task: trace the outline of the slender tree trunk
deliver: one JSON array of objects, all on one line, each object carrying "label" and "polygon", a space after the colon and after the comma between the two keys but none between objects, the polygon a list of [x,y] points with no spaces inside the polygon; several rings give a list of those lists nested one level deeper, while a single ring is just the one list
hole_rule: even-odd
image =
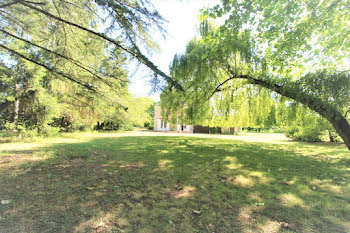
[{"label": "slender tree trunk", "polygon": [[16,125],[17,123],[19,112],[19,97],[20,85],[21,84],[17,83],[15,85],[15,96],[14,107],[13,120],[13,124]]},{"label": "slender tree trunk", "polygon": [[[20,94],[20,84],[22,76],[22,70],[23,66],[19,59],[18,60],[17,69],[17,73],[15,77],[15,84],[14,88],[15,94],[14,108],[13,117],[13,123],[16,127],[19,114]],[[22,38],[24,34],[24,33],[22,30],[21,35]],[[20,2],[22,1],[18,1],[16,2]]]},{"label": "slender tree trunk", "polygon": [[15,83],[14,87],[15,95],[14,107],[13,118],[13,124],[16,125],[17,123],[18,118],[19,114],[20,94],[20,82],[21,78],[22,66],[20,63],[18,63],[17,68],[17,73],[15,77]]},{"label": "slender tree trunk", "polygon": [[331,131],[332,130],[328,130],[329,138],[330,142],[335,142],[335,140],[334,140],[336,136],[333,135]]},{"label": "slender tree trunk", "polygon": [[60,127],[63,128],[64,128],[65,124],[64,126],[64,117],[61,117]]}]

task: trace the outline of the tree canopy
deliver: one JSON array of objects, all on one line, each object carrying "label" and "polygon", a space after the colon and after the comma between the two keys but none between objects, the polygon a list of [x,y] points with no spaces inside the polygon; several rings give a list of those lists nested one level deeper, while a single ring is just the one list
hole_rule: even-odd
[{"label": "tree canopy", "polygon": [[[79,35],[84,34],[90,36],[90,43],[94,43],[95,39],[102,39],[106,41],[111,48],[122,50],[127,55],[150,68],[156,75],[160,75],[170,83],[177,85],[171,78],[156,67],[142,52],[142,48],[150,49],[156,45],[151,36],[152,32],[156,31],[163,31],[162,27],[163,19],[148,0],[129,1],[107,1],[103,0],[93,1],[79,1],[75,0],[67,1],[61,0],[33,2],[34,1],[17,0],[19,1],[4,1],[0,8],[1,32],[4,39],[0,47],[2,51],[17,56],[41,66],[50,71],[80,84],[84,85],[85,83],[75,79],[69,75],[57,70],[53,64],[44,62],[22,53],[21,51],[9,47],[6,39],[21,41],[39,51],[44,51],[52,56],[58,57],[77,66],[76,68],[85,70],[96,76],[104,76],[68,52],[74,43],[68,41],[73,38],[79,42]],[[61,50],[58,50],[50,44],[50,39],[54,38],[60,31],[62,34],[58,44]],[[86,44],[75,45],[83,48]],[[90,56],[84,56],[85,59]]]},{"label": "tree canopy", "polygon": [[163,31],[162,26],[163,19],[148,0],[132,1],[92,1],[70,0],[38,1],[1,1],[0,8],[0,55],[3,61],[0,65],[1,72],[0,77],[0,111],[1,117],[0,128],[6,127],[12,129],[22,127],[42,131],[47,125],[58,126],[67,130],[81,129],[91,126],[98,121],[103,122],[120,121],[113,125],[118,128],[122,124],[126,124],[125,120],[130,117],[128,110],[134,100],[128,93],[128,79],[125,67],[126,63],[132,59],[150,68],[156,76],[160,75],[170,82],[173,81],[162,72],[143,54],[143,50],[152,50],[157,47],[151,35],[154,31]]},{"label": "tree canopy", "polygon": [[232,125],[240,124],[239,120],[244,118],[249,125],[258,124],[268,124],[272,121],[271,113],[276,112],[276,106],[287,106],[294,102],[299,102],[317,113],[329,121],[350,149],[350,130],[347,113],[350,108],[350,82],[349,67],[350,43],[349,28],[350,16],[349,1],[345,0],[335,1],[267,1],[263,0],[249,1],[233,1],[223,0],[218,6],[202,10],[200,17],[200,37],[193,39],[188,45],[184,54],[176,55],[171,65],[171,76],[184,88],[185,94],[170,87],[162,94],[162,101],[169,111],[186,111],[183,115],[189,121],[209,124],[214,121],[222,121]]}]

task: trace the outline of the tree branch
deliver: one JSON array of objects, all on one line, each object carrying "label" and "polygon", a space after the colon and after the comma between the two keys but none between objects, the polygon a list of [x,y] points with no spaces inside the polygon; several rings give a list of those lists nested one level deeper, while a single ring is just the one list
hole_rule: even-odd
[{"label": "tree branch", "polygon": [[37,65],[42,67],[51,72],[57,74],[66,78],[71,81],[80,85],[86,88],[95,92],[97,90],[87,83],[83,83],[80,81],[72,78],[66,74],[53,68],[48,66],[33,59],[27,57],[22,54],[15,51],[1,44],[0,43],[0,48],[2,48],[14,55],[22,58]]},{"label": "tree branch", "polygon": [[35,2],[24,0],[25,3],[28,3],[36,5],[45,5],[48,3],[44,2]]},{"label": "tree branch", "polygon": [[49,17],[59,21],[75,27],[79,29],[87,32],[97,36],[104,39],[118,47],[140,61],[142,63],[148,67],[155,73],[163,77],[166,81],[174,86],[178,89],[182,91],[183,91],[183,87],[170,77],[160,70],[153,63],[147,59],[137,47],[133,47],[132,49],[127,48],[123,46],[117,41],[107,36],[106,34],[97,32],[79,25],[59,17],[41,9],[31,5],[24,2],[21,2],[21,4],[31,9],[41,13]]},{"label": "tree branch", "polygon": [[[26,43],[39,48],[45,51],[53,54],[56,56],[64,59],[67,60],[75,65],[91,74],[95,77],[97,78],[107,85],[113,88],[112,84],[108,82],[103,78],[97,74],[93,72],[89,69],[85,67],[84,66],[83,64],[75,60],[74,59],[61,54],[36,44],[32,42],[17,36],[0,28],[0,32],[1,32],[14,38],[22,41]],[[126,80],[122,80],[116,77],[113,77],[121,81],[126,82],[127,82]]]},{"label": "tree branch", "polygon": [[208,100],[217,92],[220,92],[221,91],[220,88],[222,86],[229,81],[233,79],[249,79],[249,76],[245,75],[234,75],[232,76],[224,81],[225,82],[220,83],[213,91],[209,97]]},{"label": "tree branch", "polygon": [[23,2],[25,0],[14,0],[14,1],[1,5],[0,4],[0,8],[4,8],[9,6]]}]

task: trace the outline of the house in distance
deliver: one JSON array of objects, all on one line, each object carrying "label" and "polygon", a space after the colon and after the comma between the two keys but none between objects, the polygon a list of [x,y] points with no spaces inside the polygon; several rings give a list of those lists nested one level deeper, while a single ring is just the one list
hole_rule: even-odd
[{"label": "house in distance", "polygon": [[212,132],[224,134],[232,134],[239,133],[243,130],[242,129],[241,127],[220,127],[210,128],[209,126],[195,125],[190,125],[182,124],[180,121],[176,124],[172,124],[168,122],[163,121],[163,119],[161,113],[161,107],[159,104],[155,104],[154,107],[154,131],[163,132],[168,132],[189,133],[208,133]]}]

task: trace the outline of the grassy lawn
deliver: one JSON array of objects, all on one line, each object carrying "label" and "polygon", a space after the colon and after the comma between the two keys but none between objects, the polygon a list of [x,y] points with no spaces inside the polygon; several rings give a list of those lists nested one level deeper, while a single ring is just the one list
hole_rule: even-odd
[{"label": "grassy lawn", "polygon": [[[0,140],[0,200],[11,200],[10,204],[0,205],[0,232],[200,232],[350,232],[350,154],[344,146],[336,145],[300,143],[286,141],[262,140],[258,142],[241,140],[237,137],[218,138],[212,137],[172,136],[152,134],[144,136],[135,134],[82,134],[64,138],[42,139],[31,142],[8,142],[4,139]],[[265,139],[269,135],[261,135]]]}]

